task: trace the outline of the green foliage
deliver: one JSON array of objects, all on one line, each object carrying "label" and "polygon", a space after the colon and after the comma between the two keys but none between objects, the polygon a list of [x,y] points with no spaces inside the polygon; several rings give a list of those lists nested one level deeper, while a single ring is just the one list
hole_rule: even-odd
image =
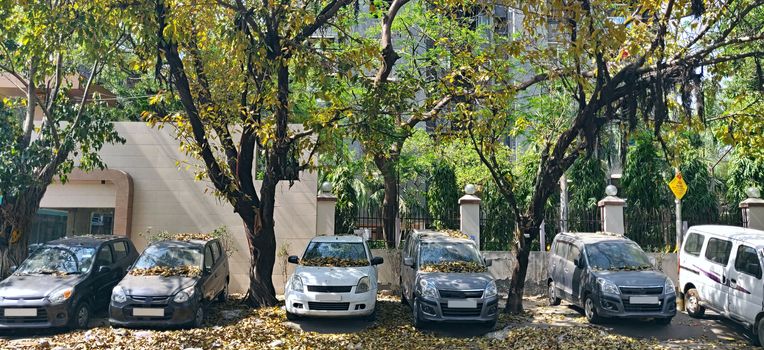
[{"label": "green foliage", "polygon": [[481,199],[481,214],[484,219],[481,219],[481,249],[493,251],[506,251],[511,249],[511,242],[515,229],[515,216],[505,199],[493,182],[487,182],[483,187],[479,195]]},{"label": "green foliage", "polygon": [[672,196],[667,185],[666,173],[673,177],[673,172],[665,161],[660,156],[650,135],[646,133],[639,133],[634,136],[634,146],[630,148],[627,157],[627,161],[624,171],[622,189],[623,195],[628,201],[630,207],[641,209],[651,209],[669,206],[673,203]]},{"label": "green foliage", "polygon": [[727,191],[726,198],[729,206],[736,207],[738,203],[746,199],[745,189],[749,187],[756,187],[764,191],[764,159],[758,158],[753,158],[742,152],[735,152],[732,158],[729,171],[729,176],[727,180]]},{"label": "green foliage", "polygon": [[459,190],[457,186],[456,177],[453,168],[445,161],[439,160],[434,163],[427,192],[427,206],[431,217],[435,219],[435,227],[438,229],[454,229],[459,226],[455,219],[455,214],[458,209]]},{"label": "green foliage", "polygon": [[357,200],[357,194],[354,185],[356,174],[350,166],[344,165],[340,165],[332,172],[328,178],[333,184],[333,190],[337,198],[335,210],[335,234],[352,234],[355,227],[356,218],[358,213]]},{"label": "green foliage", "polygon": [[578,158],[569,170],[568,180],[569,204],[569,217],[575,217],[578,212],[588,210],[597,207],[597,201],[601,199],[604,195],[604,190],[607,185],[606,175],[600,160],[593,156]]},{"label": "green foliage", "polygon": [[688,222],[690,226],[697,223],[710,223],[716,221],[719,216],[719,210],[718,201],[712,189],[713,183],[717,180],[710,176],[708,169],[707,164],[697,157],[689,157],[679,166],[688,188],[686,195],[682,200],[682,212],[683,220]]}]

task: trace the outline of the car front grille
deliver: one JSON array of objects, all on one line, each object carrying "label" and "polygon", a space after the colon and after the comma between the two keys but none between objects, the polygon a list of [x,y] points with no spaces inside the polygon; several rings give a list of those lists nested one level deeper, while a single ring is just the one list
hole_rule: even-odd
[{"label": "car front grille", "polygon": [[32,317],[9,317],[5,316],[5,308],[0,308],[0,323],[13,324],[38,323],[43,323],[48,321],[48,317],[46,308],[41,307],[37,307],[37,315]]},{"label": "car front grille", "polygon": [[170,298],[169,296],[139,296],[131,295],[130,298],[131,299],[137,302],[143,303],[158,304],[167,304]]},{"label": "car front grille", "polygon": [[663,293],[663,286],[657,286],[655,287],[621,287],[619,288],[622,294],[627,295],[659,295]]},{"label": "car front grille", "polygon": [[481,298],[483,294],[483,290],[471,290],[467,291],[447,290],[439,290],[440,297],[447,299],[456,299],[477,298]]},{"label": "car front grille", "polygon": [[482,303],[478,303],[476,308],[450,308],[442,304],[441,306],[441,310],[444,317],[480,317],[482,310]]},{"label": "car front grille", "polygon": [[309,310],[337,311],[347,311],[349,308],[350,302],[309,302],[308,304]]},{"label": "car front grille", "polygon": [[352,286],[324,286],[308,285],[307,288],[309,292],[333,293],[346,293],[351,292]]},{"label": "car front grille", "polygon": [[624,311],[629,312],[661,312],[663,308],[662,304],[631,304],[625,299],[623,303],[624,307]]}]

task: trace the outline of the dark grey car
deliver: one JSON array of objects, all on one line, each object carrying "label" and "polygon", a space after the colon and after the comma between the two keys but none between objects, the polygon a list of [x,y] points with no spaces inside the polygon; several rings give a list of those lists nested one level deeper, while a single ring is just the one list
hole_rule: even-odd
[{"label": "dark grey car", "polygon": [[548,297],[551,305],[558,305],[562,299],[582,307],[588,320],[593,323],[599,322],[604,318],[614,317],[633,318],[653,318],[659,324],[669,324],[676,313],[676,295],[673,282],[663,273],[656,270],[647,256],[636,243],[620,235],[597,233],[560,233],[555,238],[549,255],[548,274]]},{"label": "dark grey car", "polygon": [[[493,328],[498,318],[498,295],[494,278],[487,270],[486,263],[472,240],[461,238],[456,238],[444,233],[429,231],[422,232],[416,231],[410,235],[404,243],[401,268],[401,295],[402,301],[409,304],[413,310],[414,326],[420,327],[427,322],[481,322]],[[448,263],[450,262],[470,262],[480,267],[485,272],[424,272],[423,267],[433,263]]]},{"label": "dark grey car", "polygon": [[218,239],[181,241],[171,240],[157,242],[147,247],[135,263],[128,274],[113,290],[109,310],[109,320],[112,325],[123,326],[200,326],[203,322],[207,304],[214,299],[224,301],[228,298],[229,268],[226,254]]},{"label": "dark grey car", "polygon": [[90,316],[95,309],[106,307],[113,287],[121,280],[130,265],[134,262],[138,255],[134,246],[126,237],[110,236],[78,236],[53,241],[41,246],[22,263],[11,276],[0,282],[0,328],[37,328],[60,327],[85,328],[88,324]]}]

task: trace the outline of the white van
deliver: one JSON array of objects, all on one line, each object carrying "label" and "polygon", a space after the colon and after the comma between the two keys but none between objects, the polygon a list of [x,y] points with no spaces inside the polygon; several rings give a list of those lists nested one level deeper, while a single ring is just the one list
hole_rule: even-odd
[{"label": "white van", "polygon": [[755,342],[764,343],[764,324],[761,320],[764,315],[764,281],[762,281],[762,263],[764,256],[764,231],[731,226],[704,225],[690,227],[685,237],[679,257],[679,280],[681,290],[684,294],[684,301],[687,312],[691,317],[701,317],[706,309],[710,309],[730,319],[749,327],[753,333]]}]

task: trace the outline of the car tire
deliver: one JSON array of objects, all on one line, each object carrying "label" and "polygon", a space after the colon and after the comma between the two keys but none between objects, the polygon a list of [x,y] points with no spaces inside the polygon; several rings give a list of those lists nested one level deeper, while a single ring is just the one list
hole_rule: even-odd
[{"label": "car tire", "polygon": [[409,305],[409,304],[405,296],[405,293],[402,282],[402,279],[399,280],[400,296],[400,300],[402,305]]},{"label": "car tire", "polygon": [[764,319],[760,319],[755,326],[754,329],[755,332],[752,337],[751,340],[753,346],[762,346],[763,343],[764,345]]},{"label": "car tire", "polygon": [[194,319],[191,324],[193,328],[198,328],[202,326],[204,322],[205,313],[204,311],[204,307],[201,305],[199,305],[195,312],[195,316]]},{"label": "car tire", "polygon": [[553,280],[548,283],[548,292],[547,290],[549,305],[551,306],[555,306],[560,305],[561,301],[561,300],[556,294],[556,288]]},{"label": "car tire", "polygon": [[704,307],[700,305],[700,299],[698,291],[694,288],[690,288],[685,294],[685,298],[684,303],[687,314],[691,317],[696,318],[700,318],[704,315],[705,311]]},{"label": "car tire", "polygon": [[658,318],[654,319],[654,323],[661,326],[667,326],[671,324],[673,317],[667,317],[663,318]]},{"label": "car tire", "polygon": [[286,317],[288,321],[292,321],[292,322],[296,321],[300,319],[300,316],[296,314],[292,313],[288,311],[286,311]]},{"label": "car tire", "polygon": [[79,301],[75,307],[72,316],[69,321],[69,327],[72,329],[84,329],[88,327],[90,319],[91,313],[91,309],[89,305],[86,301]]},{"label": "car tire", "polygon": [[229,283],[226,279],[226,282],[223,289],[218,296],[217,299],[219,302],[224,303],[228,300],[229,294]]},{"label": "car tire", "polygon": [[593,324],[597,324],[601,323],[601,317],[598,315],[596,306],[594,301],[591,296],[586,296],[584,303],[584,313],[589,323]]},{"label": "car tire", "polygon": [[363,316],[363,320],[369,322],[374,322],[376,319],[377,312],[376,308],[368,315]]},{"label": "car tire", "polygon": [[413,316],[413,324],[416,329],[420,329],[424,327],[426,323],[422,318],[420,313],[421,313],[418,302],[415,299],[412,304]]}]

